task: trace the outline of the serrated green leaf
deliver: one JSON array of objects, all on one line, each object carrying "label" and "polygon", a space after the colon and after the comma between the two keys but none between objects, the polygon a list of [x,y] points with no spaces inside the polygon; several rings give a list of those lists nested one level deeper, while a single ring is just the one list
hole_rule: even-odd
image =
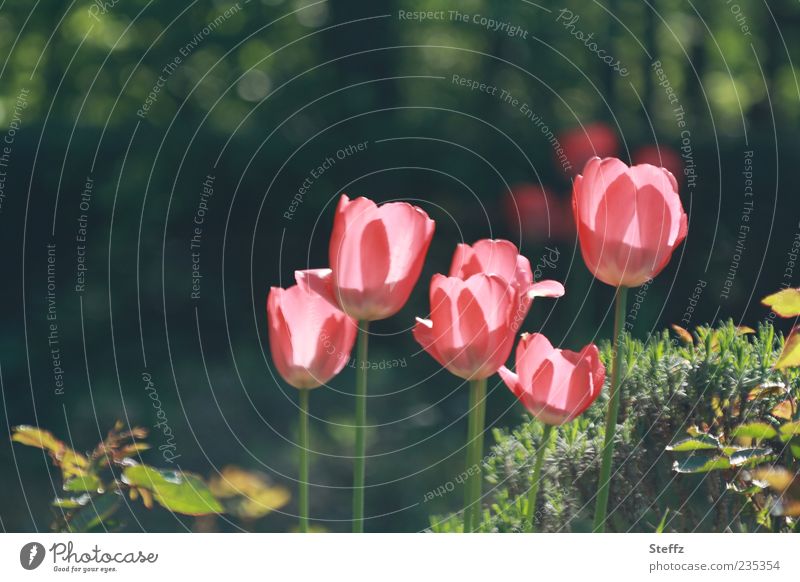
[{"label": "serrated green leaf", "polygon": [[742,449],[730,456],[730,463],[732,467],[738,467],[751,466],[765,462],[774,458],[771,448],[748,448],[746,449]]},{"label": "serrated green leaf", "polygon": [[731,465],[728,458],[720,456],[712,456],[694,454],[684,459],[676,460],[673,464],[673,470],[679,473],[702,473],[717,470],[729,469]]},{"label": "serrated green leaf", "polygon": [[179,471],[157,469],[146,465],[136,465],[125,468],[123,472],[123,481],[127,484],[148,490],[152,493],[155,500],[164,507],[176,512],[188,515],[204,515],[223,512],[223,508],[210,491],[201,477],[192,474]]},{"label": "serrated green leaf", "polygon": [[744,438],[752,438],[756,440],[761,440],[774,438],[778,436],[777,430],[769,424],[762,422],[752,422],[735,427],[731,432],[731,437]]},{"label": "serrated green leaf", "polygon": [[666,447],[666,451],[679,452],[686,452],[698,450],[715,450],[720,448],[720,441],[715,437],[708,434],[701,434],[701,435],[679,441]]}]

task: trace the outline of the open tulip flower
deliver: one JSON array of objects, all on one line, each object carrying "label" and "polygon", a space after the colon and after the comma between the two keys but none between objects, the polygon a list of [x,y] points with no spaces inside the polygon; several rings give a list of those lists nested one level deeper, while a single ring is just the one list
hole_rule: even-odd
[{"label": "open tulip flower", "polygon": [[604,444],[593,528],[597,532],[604,531],[609,492],[615,435],[621,392],[621,348],[619,341],[626,316],[627,288],[638,286],[655,277],[668,263],[675,249],[687,235],[688,220],[682,206],[675,177],[667,169],[647,164],[628,166],[617,158],[594,158],[587,162],[583,174],[576,177],[573,184],[573,208],[582,255],[587,266],[596,278],[616,288],[612,372],[609,403],[606,418]]},{"label": "open tulip flower", "polygon": [[605,381],[605,368],[599,358],[598,348],[593,344],[588,345],[579,352],[556,349],[543,334],[523,334],[516,350],[516,373],[503,366],[498,371],[504,382],[531,414],[542,422],[551,425],[560,425],[572,420],[584,412],[599,395]]},{"label": "open tulip flower", "polygon": [[529,490],[526,516],[529,532],[535,528],[536,505],[541,471],[546,453],[552,437],[553,427],[569,422],[585,411],[600,394],[605,380],[605,368],[600,360],[598,348],[593,344],[589,344],[578,353],[554,348],[548,339],[542,334],[523,334],[516,351],[516,373],[503,366],[498,371],[505,383],[530,413],[545,425],[541,441],[537,452]]},{"label": "open tulip flower", "polygon": [[337,208],[329,248],[330,269],[321,269],[309,272],[309,276],[318,279],[310,284],[333,299],[347,314],[360,321],[371,321],[385,319],[397,313],[407,301],[419,277],[427,251],[433,236],[435,224],[422,209],[403,202],[391,202],[379,206],[367,198],[360,197],[351,201],[346,195],[342,195]]},{"label": "open tulip flower", "polygon": [[576,176],[573,186],[573,207],[582,255],[588,267],[599,280],[616,287],[636,287],[653,278],[667,265],[675,248],[682,242],[687,233],[687,218],[679,198],[677,181],[668,170],[644,163],[630,167],[614,157],[602,159],[595,157],[586,164],[583,175]]},{"label": "open tulip flower", "polygon": [[340,372],[348,362],[355,340],[357,328],[353,320],[323,297],[309,289],[296,285],[286,289],[271,287],[267,304],[270,348],[276,368],[288,384],[299,389],[316,388],[326,383]]},{"label": "open tulip flower", "polygon": [[503,240],[482,239],[472,245],[458,244],[450,267],[450,276],[465,279],[479,273],[497,273],[517,289],[518,300],[514,310],[513,333],[518,329],[528,312],[534,297],[560,297],[564,295],[564,288],[561,283],[549,280],[534,283],[533,276],[529,260],[518,253],[517,247],[509,241]]},{"label": "open tulip flower", "polygon": [[498,274],[477,273],[464,280],[458,277],[446,277],[440,273],[433,276],[430,287],[431,314],[429,319],[418,319],[412,333],[417,342],[444,367],[457,376],[470,380],[480,380],[491,376],[507,360],[513,345],[514,334],[511,328],[514,312],[518,302],[518,289]]}]

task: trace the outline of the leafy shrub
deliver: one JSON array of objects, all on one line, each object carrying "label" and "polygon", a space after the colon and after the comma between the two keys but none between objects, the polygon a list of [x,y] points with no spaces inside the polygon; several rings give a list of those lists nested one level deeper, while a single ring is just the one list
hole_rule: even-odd
[{"label": "leafy shrub", "polygon": [[[666,331],[643,342],[624,336],[623,398],[617,434],[608,522],[609,531],[732,531],[739,532],[796,530],[800,513],[800,481],[797,477],[800,454],[800,426],[797,403],[800,377],[796,369],[777,370],[773,368],[784,344],[771,326],[761,326],[757,332],[728,323],[715,328],[699,327],[693,335],[676,327],[677,340]],[[582,417],[557,429],[557,436],[546,457],[536,514],[536,531],[590,531],[604,434],[604,415],[608,390]],[[510,430],[494,429],[494,442],[484,467],[486,483],[481,531],[504,532],[524,530],[530,475],[536,453],[542,441],[543,426],[530,420]],[[461,531],[459,515],[431,518],[431,531]],[[602,346],[602,358],[608,367],[612,357],[609,343]]]}]

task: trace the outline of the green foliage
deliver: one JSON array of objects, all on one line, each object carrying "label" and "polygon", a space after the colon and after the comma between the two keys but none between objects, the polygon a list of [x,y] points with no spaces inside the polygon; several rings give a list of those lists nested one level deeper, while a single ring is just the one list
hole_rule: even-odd
[{"label": "green foliage", "polygon": [[149,446],[140,441],[147,436],[147,430],[140,428],[124,430],[121,422],[117,422],[106,438],[88,455],[77,452],[45,430],[29,426],[19,426],[14,429],[12,441],[42,449],[48,452],[55,466],[61,470],[66,497],[53,499],[52,505],[59,510],[52,529],[60,531],[83,532],[117,527],[113,517],[125,494],[133,500],[140,497],[147,508],[151,508],[153,499],[170,511],[195,516],[221,513],[223,508],[201,477],[180,471],[158,469],[140,463],[135,458]]},{"label": "green foliage", "polygon": [[[609,512],[609,531],[783,531],[795,528],[800,491],[790,477],[798,471],[798,421],[797,402],[800,378],[796,370],[774,370],[783,342],[768,325],[755,332],[726,323],[716,328],[697,328],[689,343],[673,340],[666,331],[642,343],[626,335],[623,398],[617,437]],[[590,531],[603,437],[603,421],[607,398],[607,386],[601,398],[580,418],[560,428],[545,461],[536,514],[536,531]],[[524,531],[524,517],[535,451],[542,445],[542,424],[530,420],[511,430],[494,430],[495,443],[483,469],[488,487],[481,531]],[[431,531],[460,531],[458,516],[431,519]],[[771,481],[755,479],[755,473],[769,469]],[[601,347],[605,365],[611,361],[610,345]]]}]

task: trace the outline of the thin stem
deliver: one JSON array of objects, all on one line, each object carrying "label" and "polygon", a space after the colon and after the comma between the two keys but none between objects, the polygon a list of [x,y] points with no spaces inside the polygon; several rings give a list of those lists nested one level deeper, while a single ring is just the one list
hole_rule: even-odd
[{"label": "thin stem", "polygon": [[309,448],[309,430],[308,423],[309,401],[309,389],[301,389],[299,394],[300,406],[300,442],[299,497],[300,519],[299,530],[302,534],[308,532],[309,498],[308,484],[309,464],[308,454]]},{"label": "thin stem", "polygon": [[473,510],[472,499],[471,483],[468,478],[470,474],[470,467],[474,466],[475,434],[475,424],[476,416],[473,412],[475,409],[475,392],[470,385],[469,393],[468,414],[468,428],[467,439],[465,448],[466,458],[465,466],[466,466],[465,474],[467,477],[464,482],[464,525],[463,532],[471,531]]},{"label": "thin stem", "polygon": [[614,442],[621,396],[621,388],[620,384],[622,361],[622,352],[621,339],[626,313],[628,287],[618,287],[616,295],[616,303],[613,346],[613,357],[610,399],[608,406],[605,427],[605,435],[595,512],[593,527],[594,532],[604,532],[610,487],[611,466],[613,460]]},{"label": "thin stem", "polygon": [[357,349],[355,430],[355,451],[353,485],[353,533],[361,533],[364,529],[364,495],[365,473],[365,436],[367,417],[367,371],[369,367],[368,360],[368,335],[369,321],[360,321],[359,326]]},{"label": "thin stem", "polygon": [[540,480],[541,471],[546,454],[549,448],[553,431],[553,426],[545,423],[543,433],[542,442],[537,454],[532,477],[531,486],[529,492],[528,506],[526,515],[530,532],[535,531],[536,519],[536,506]]},{"label": "thin stem", "polygon": [[471,453],[468,453],[466,473],[466,488],[468,497],[465,509],[465,516],[469,517],[469,522],[465,517],[464,532],[473,532],[479,528],[481,512],[480,502],[482,486],[481,468],[483,449],[483,437],[485,424],[486,394],[487,379],[470,381],[470,431],[468,444],[471,448]]}]

